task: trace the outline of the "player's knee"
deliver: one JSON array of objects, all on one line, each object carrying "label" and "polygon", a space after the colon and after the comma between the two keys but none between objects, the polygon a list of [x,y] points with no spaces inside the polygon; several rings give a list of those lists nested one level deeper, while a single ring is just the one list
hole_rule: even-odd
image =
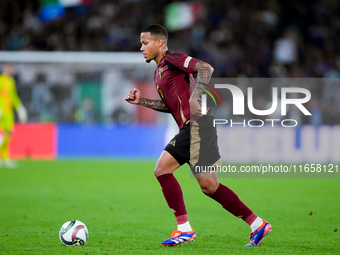
[{"label": "player's knee", "polygon": [[155,167],[154,172],[155,176],[157,177],[161,175],[169,173],[173,173],[179,166],[179,163],[167,152],[165,153],[163,153],[157,162]]},{"label": "player's knee", "polygon": [[212,196],[214,193],[215,191],[216,190],[210,187],[201,187],[202,192],[206,195],[208,196]]},{"label": "player's knee", "polygon": [[161,164],[157,163],[154,170],[154,175],[157,177],[166,173],[164,169]]},{"label": "player's knee", "polygon": [[156,164],[156,167],[154,169],[154,173],[155,177],[157,177],[161,175],[161,171],[160,170],[157,166]]},{"label": "player's knee", "polygon": [[212,196],[216,191],[218,187],[218,183],[212,182],[205,182],[207,183],[202,183],[200,186],[203,193],[208,196]]}]

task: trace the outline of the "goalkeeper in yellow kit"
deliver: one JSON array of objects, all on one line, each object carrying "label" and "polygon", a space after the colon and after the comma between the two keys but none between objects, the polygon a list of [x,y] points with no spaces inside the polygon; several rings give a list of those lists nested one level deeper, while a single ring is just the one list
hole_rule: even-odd
[{"label": "goalkeeper in yellow kit", "polygon": [[14,68],[12,64],[6,64],[4,67],[3,72],[0,76],[0,128],[3,134],[3,138],[0,142],[0,156],[2,161],[1,165],[4,165],[8,167],[15,167],[15,163],[9,159],[9,141],[11,137],[14,124],[14,109],[16,110],[19,118],[20,122],[27,122],[27,113],[25,108],[21,102],[17,94],[15,85],[15,81],[12,75],[14,71]]}]

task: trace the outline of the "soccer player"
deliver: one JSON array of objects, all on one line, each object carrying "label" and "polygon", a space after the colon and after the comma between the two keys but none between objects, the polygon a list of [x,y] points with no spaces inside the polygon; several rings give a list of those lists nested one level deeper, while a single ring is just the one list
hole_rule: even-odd
[{"label": "soccer player", "polygon": [[14,68],[12,64],[5,64],[3,72],[0,76],[0,127],[3,134],[3,138],[0,147],[0,157],[4,166],[12,168],[16,167],[15,163],[9,159],[9,142],[11,137],[14,124],[14,114],[13,109],[16,109],[20,122],[27,122],[27,113],[25,108],[21,102],[17,94],[15,85],[15,81],[13,77]]},{"label": "soccer player", "polygon": [[[216,172],[194,172],[194,165],[200,165],[221,166],[221,158],[218,150],[216,129],[212,124],[213,116],[201,115],[200,96],[203,88],[209,81],[214,69],[207,63],[191,57],[183,53],[168,50],[167,45],[168,34],[165,28],[157,24],[152,24],[142,30],[140,37],[142,53],[147,63],[154,60],[157,65],[154,76],[156,88],[160,96],[161,100],[153,100],[141,97],[141,92],[135,88],[131,90],[125,100],[132,104],[144,106],[155,110],[172,114],[180,129],[179,133],[170,141],[161,154],[155,166],[154,173],[161,186],[163,194],[169,206],[174,212],[177,223],[177,229],[173,231],[172,236],[161,243],[167,246],[178,245],[182,243],[194,241],[196,237],[195,232],[189,222],[181,188],[173,173],[177,168],[188,162],[204,194],[210,197],[222,205],[222,207],[237,217],[241,218],[251,227],[250,241],[247,247],[258,246],[262,240],[271,230],[271,225],[259,217],[247,207],[231,189],[218,182]],[[197,73],[196,84],[193,77],[193,73]],[[205,145],[200,147],[200,143]]]}]

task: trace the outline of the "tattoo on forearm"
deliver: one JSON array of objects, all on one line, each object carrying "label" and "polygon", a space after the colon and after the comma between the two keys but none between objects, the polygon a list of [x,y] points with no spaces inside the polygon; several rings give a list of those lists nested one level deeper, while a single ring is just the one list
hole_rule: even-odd
[{"label": "tattoo on forearm", "polygon": [[141,98],[139,102],[139,105],[141,105],[157,111],[169,113],[170,112],[169,110],[162,100],[153,100],[145,98]]},{"label": "tattoo on forearm", "polygon": [[196,87],[192,93],[192,97],[199,97],[202,95],[203,91],[204,90],[198,88],[205,88],[205,84],[208,84],[210,80],[213,70],[211,66],[209,64],[202,61],[198,61],[195,66],[195,69],[193,69],[197,72]]}]

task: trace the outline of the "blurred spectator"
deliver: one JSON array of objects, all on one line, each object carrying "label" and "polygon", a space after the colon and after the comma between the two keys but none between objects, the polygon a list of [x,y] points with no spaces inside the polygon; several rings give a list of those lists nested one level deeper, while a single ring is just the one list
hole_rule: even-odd
[{"label": "blurred spectator", "polygon": [[88,98],[85,98],[83,101],[81,108],[76,111],[76,115],[75,118],[77,122],[88,124],[95,123],[96,121],[96,113],[94,108],[92,99]]},{"label": "blurred spectator", "polygon": [[112,115],[113,121],[121,125],[124,125],[129,123],[130,121],[130,116],[126,109],[122,106],[117,106],[119,107],[116,107]]},{"label": "blurred spectator", "polygon": [[38,74],[35,85],[32,92],[32,99],[30,107],[30,112],[32,112],[32,120],[44,122],[56,121],[57,117],[57,111],[58,113],[57,107],[54,96],[51,92],[50,87],[46,81],[46,78],[44,74]]}]

